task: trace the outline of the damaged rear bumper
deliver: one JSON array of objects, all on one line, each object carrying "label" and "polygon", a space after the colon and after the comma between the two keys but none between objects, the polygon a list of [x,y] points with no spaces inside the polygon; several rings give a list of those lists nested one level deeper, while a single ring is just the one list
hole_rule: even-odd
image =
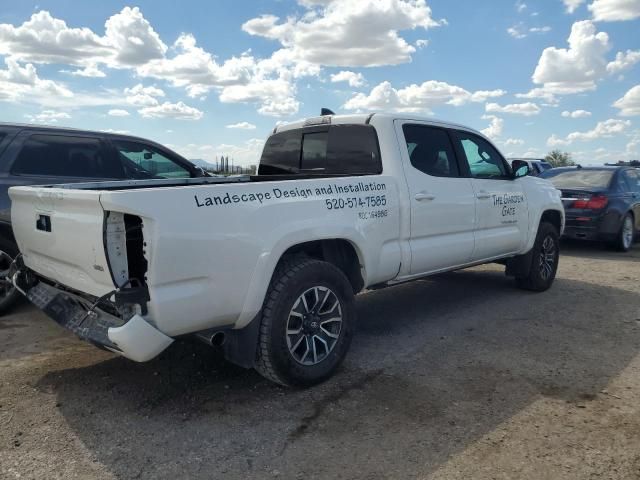
[{"label": "damaged rear bumper", "polygon": [[41,281],[30,287],[19,286],[16,274],[11,281],[29,300],[59,324],[74,333],[82,339],[122,355],[134,361],[141,362],[150,360],[162,352],[172,343],[174,339],[161,332],[145,320],[139,314],[135,314],[126,321],[91,304],[89,300]]}]

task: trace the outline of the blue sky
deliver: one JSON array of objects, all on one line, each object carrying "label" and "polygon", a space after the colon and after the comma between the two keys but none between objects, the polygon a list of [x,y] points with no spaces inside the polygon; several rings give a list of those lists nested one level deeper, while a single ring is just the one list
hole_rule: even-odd
[{"label": "blue sky", "polygon": [[85,2],[66,0],[0,2],[0,121],[34,122],[132,133],[167,144],[189,158],[213,159],[223,153],[244,164],[256,163],[264,139],[276,123],[318,114],[323,105],[341,113],[360,111],[395,111],[436,117],[469,125],[489,135],[506,155],[540,157],[555,147],[572,153],[575,159],[585,164],[640,157],[640,0],[516,0],[492,1],[401,0],[195,1]]}]

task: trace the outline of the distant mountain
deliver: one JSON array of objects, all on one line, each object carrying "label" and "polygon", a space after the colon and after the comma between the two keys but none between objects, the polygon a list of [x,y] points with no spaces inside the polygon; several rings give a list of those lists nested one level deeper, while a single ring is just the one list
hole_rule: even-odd
[{"label": "distant mountain", "polygon": [[204,168],[215,168],[215,164],[214,164],[203,159],[189,159],[189,161],[198,166]]}]

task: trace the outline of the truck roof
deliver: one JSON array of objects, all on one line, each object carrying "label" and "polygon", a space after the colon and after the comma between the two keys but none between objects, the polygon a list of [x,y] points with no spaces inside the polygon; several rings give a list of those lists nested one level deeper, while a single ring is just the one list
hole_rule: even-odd
[{"label": "truck roof", "polygon": [[272,133],[275,133],[310,126],[326,124],[369,124],[373,117],[391,122],[395,120],[404,120],[417,121],[438,126],[454,128],[470,131],[485,137],[481,132],[464,125],[434,118],[421,116],[408,113],[383,113],[363,113],[343,115],[328,115],[313,117],[279,125],[275,127]]}]

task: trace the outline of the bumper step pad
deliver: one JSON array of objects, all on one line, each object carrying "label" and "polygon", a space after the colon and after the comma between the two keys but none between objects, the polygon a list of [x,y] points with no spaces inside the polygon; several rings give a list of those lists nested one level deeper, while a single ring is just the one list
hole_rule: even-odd
[{"label": "bumper step pad", "polygon": [[91,306],[89,302],[79,297],[61,291],[45,283],[40,282],[26,292],[29,300],[64,328],[68,329],[82,339],[108,348],[117,351],[121,350],[108,338],[108,329],[121,327],[125,322],[121,319],[96,308],[89,314],[87,313]]}]

